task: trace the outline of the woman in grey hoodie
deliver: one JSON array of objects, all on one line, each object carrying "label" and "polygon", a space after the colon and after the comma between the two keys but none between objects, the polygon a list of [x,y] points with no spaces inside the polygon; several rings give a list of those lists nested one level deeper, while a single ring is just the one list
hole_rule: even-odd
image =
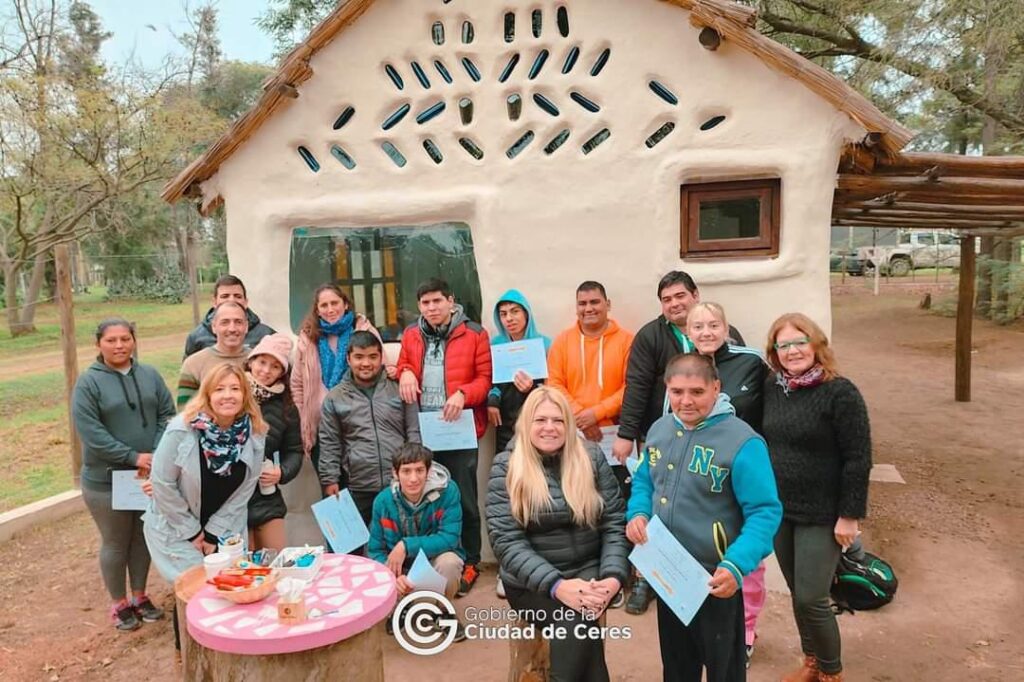
[{"label": "woman in grey hoodie", "polygon": [[[124,319],[115,318],[100,322],[96,332],[98,359],[78,378],[73,395],[73,419],[82,444],[81,484],[83,499],[101,534],[100,565],[102,577],[113,601],[112,616],[115,626],[121,630],[133,630],[141,626],[142,621],[153,622],[163,617],[163,611],[152,604],[146,594],[150,557],[143,535],[142,511],[114,510],[112,503],[112,470],[137,469],[146,476],[152,462],[152,454],[169,420],[176,415],[172,395],[157,370],[134,361],[136,341],[134,327]],[[130,602],[126,594],[126,572],[132,593]]]}]

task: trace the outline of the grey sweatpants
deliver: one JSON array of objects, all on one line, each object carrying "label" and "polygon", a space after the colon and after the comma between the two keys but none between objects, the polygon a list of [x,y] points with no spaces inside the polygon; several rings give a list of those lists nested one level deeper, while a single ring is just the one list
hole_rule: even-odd
[{"label": "grey sweatpants", "polygon": [[107,590],[114,601],[120,601],[126,597],[125,581],[127,572],[131,590],[135,592],[145,592],[150,564],[150,556],[143,533],[142,511],[118,511],[112,509],[112,491],[101,491],[82,487],[83,499],[99,530],[101,537],[101,546],[99,554],[101,574]]},{"label": "grey sweatpants", "polygon": [[842,670],[840,633],[836,618],[830,606],[830,588],[842,548],[835,542],[833,526],[798,524],[783,520],[775,538],[774,546],[779,565],[792,596],[792,604],[804,655],[815,655],[822,671],[828,674],[836,674]]}]

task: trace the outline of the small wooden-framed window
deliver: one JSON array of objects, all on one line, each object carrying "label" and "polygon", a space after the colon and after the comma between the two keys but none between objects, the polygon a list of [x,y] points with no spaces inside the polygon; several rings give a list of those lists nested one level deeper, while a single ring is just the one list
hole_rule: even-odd
[{"label": "small wooden-framed window", "polygon": [[680,254],[682,258],[733,258],[775,256],[779,254],[781,186],[780,179],[765,179],[681,185]]}]

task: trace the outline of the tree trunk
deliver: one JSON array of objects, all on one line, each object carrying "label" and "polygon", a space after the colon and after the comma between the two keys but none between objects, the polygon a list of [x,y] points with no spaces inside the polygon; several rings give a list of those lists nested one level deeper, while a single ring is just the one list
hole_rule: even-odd
[{"label": "tree trunk", "polygon": [[34,325],[34,317],[40,291],[44,282],[47,260],[45,251],[36,256],[27,288],[25,292],[24,302],[16,323],[11,328],[11,334],[15,337],[33,333],[37,331]]},{"label": "tree trunk", "polygon": [[17,299],[17,293],[19,288],[21,265],[19,261],[13,260],[5,260],[3,266],[5,290],[5,304],[8,328],[12,337],[17,335],[16,331],[19,321],[18,315],[19,309]]},{"label": "tree trunk", "polygon": [[1011,263],[1012,239],[997,239],[993,250],[992,273],[992,286],[991,319],[1001,323],[1008,321],[1009,315],[1008,307],[1010,282],[1009,273]]},{"label": "tree trunk", "polygon": [[982,317],[986,317],[990,315],[992,295],[992,273],[991,262],[995,240],[994,236],[980,237],[980,251],[977,261],[978,280],[977,285],[976,314]]}]

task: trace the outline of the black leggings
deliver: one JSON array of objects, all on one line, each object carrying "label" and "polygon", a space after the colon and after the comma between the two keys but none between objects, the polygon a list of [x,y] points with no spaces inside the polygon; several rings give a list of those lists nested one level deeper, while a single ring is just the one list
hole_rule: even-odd
[{"label": "black leggings", "polygon": [[579,623],[593,624],[576,611],[545,594],[529,591],[506,585],[506,593],[509,604],[515,609],[522,611],[530,610],[531,615],[545,617],[531,620],[539,629],[549,624],[558,624],[566,629],[568,638],[550,640],[550,682],[608,682],[609,674],[606,664],[603,639],[576,638],[574,630]]},{"label": "black leggings", "polygon": [[832,526],[798,524],[783,520],[775,539],[775,552],[781,569],[792,596],[792,605],[804,655],[814,655],[822,672],[834,675],[842,670],[840,633],[836,618],[830,606],[830,588],[841,550],[835,540]]},{"label": "black leggings", "polygon": [[133,592],[145,592],[151,559],[144,537],[141,511],[120,511],[112,509],[112,492],[94,490],[83,486],[82,491],[83,499],[100,532],[101,542],[99,557],[102,578],[112,599],[116,602],[126,598],[126,572]]}]

